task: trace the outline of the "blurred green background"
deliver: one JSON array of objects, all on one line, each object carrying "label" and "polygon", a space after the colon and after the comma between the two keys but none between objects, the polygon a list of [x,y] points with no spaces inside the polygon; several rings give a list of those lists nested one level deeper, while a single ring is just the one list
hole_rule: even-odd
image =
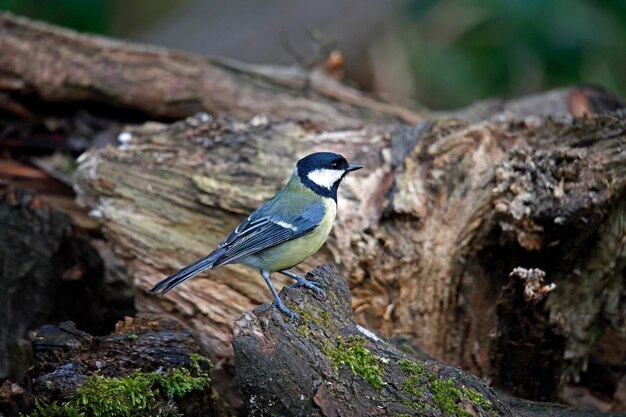
[{"label": "blurred green background", "polygon": [[445,1],[423,0],[67,0],[0,0],[1,9],[84,31],[109,35],[188,51],[205,55],[220,55],[250,62],[288,64],[293,63],[293,55],[285,50],[285,38],[302,56],[315,57],[315,45],[306,34],[311,28],[336,41],[344,57],[346,78],[361,88],[400,99],[409,98],[435,109],[460,107],[481,99],[492,97],[511,98],[565,85],[584,83],[600,85],[622,96],[626,96],[626,0],[457,0]]}]

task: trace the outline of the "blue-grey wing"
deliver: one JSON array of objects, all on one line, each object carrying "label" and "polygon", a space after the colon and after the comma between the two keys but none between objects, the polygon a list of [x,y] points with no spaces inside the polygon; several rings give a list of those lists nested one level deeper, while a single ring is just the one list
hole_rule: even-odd
[{"label": "blue-grey wing", "polygon": [[218,246],[225,249],[224,253],[215,264],[221,265],[233,262],[250,255],[310,233],[318,226],[324,217],[325,209],[324,203],[320,202],[310,206],[304,211],[292,216],[282,216],[274,214],[269,214],[265,206],[260,208],[244,221]]}]

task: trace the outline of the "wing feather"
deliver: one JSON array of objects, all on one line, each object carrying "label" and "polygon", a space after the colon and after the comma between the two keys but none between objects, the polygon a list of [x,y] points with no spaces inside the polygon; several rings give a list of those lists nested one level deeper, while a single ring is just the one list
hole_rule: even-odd
[{"label": "wing feather", "polygon": [[219,246],[226,250],[214,265],[222,265],[231,263],[250,255],[299,237],[312,232],[319,224],[323,218],[325,210],[324,206],[322,202],[313,205],[303,212],[293,218],[278,216],[268,216],[263,213],[263,207],[242,222]]}]

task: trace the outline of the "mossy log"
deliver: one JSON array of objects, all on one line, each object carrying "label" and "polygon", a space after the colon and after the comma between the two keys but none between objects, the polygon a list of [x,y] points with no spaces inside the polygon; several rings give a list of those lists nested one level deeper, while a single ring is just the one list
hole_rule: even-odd
[{"label": "mossy log", "polygon": [[68,417],[78,415],[102,416],[125,415],[131,416],[156,415],[219,416],[219,407],[212,394],[209,360],[202,356],[198,346],[190,332],[174,321],[154,318],[140,317],[119,322],[116,331],[108,336],[93,336],[76,328],[72,322],[62,322],[59,326],[45,325],[36,331],[33,341],[34,358],[24,390],[13,388],[13,395],[6,395],[12,391],[3,387],[3,394],[0,398],[0,411],[15,416],[18,412],[37,417]]},{"label": "mossy log", "polygon": [[[318,282],[325,290],[326,298],[303,288],[284,288],[279,296],[301,317],[290,321],[269,304],[263,304],[246,313],[235,322],[233,343],[237,368],[237,381],[250,416],[278,415],[283,416],[489,416],[512,416],[537,417],[549,416],[576,417],[623,417],[625,414],[613,414],[584,409],[574,409],[555,404],[531,402],[496,393],[481,380],[454,367],[443,365],[412,349],[397,349],[354,321],[350,293],[346,282],[332,266],[321,266],[307,274],[308,279]],[[541,291],[536,291],[535,296],[542,298]]]},{"label": "mossy log", "polygon": [[264,304],[244,314],[235,324],[233,344],[234,348],[238,383],[250,416],[280,415],[285,416],[442,416],[513,416],[509,409],[483,381],[456,368],[439,364],[431,360],[420,359],[407,355],[358,325],[354,322],[350,293],[347,283],[332,267],[318,267],[307,278],[319,283],[326,293],[325,298],[304,288],[282,290],[282,296],[289,307],[299,314],[300,318],[290,321],[269,304]]}]

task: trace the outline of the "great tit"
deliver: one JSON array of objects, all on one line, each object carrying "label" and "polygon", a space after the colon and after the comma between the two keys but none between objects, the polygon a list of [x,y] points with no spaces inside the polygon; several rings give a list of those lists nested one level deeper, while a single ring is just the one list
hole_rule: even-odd
[{"label": "great tit", "polygon": [[316,283],[293,273],[288,270],[317,252],[328,238],[336,215],[338,186],[347,173],[363,168],[362,165],[348,163],[344,157],[335,153],[322,152],[311,154],[299,160],[288,183],[269,200],[256,210],[232,231],[215,250],[205,257],[179,270],[154,286],[149,292],[156,294],[164,294],[176,286],[204,271],[218,266],[235,263],[240,263],[259,270],[274,296],[273,306],[291,318],[297,318],[296,314],[281,301],[270,279],[270,273],[279,272],[297,281],[289,287],[298,287],[303,286],[325,296],[323,289]]}]

